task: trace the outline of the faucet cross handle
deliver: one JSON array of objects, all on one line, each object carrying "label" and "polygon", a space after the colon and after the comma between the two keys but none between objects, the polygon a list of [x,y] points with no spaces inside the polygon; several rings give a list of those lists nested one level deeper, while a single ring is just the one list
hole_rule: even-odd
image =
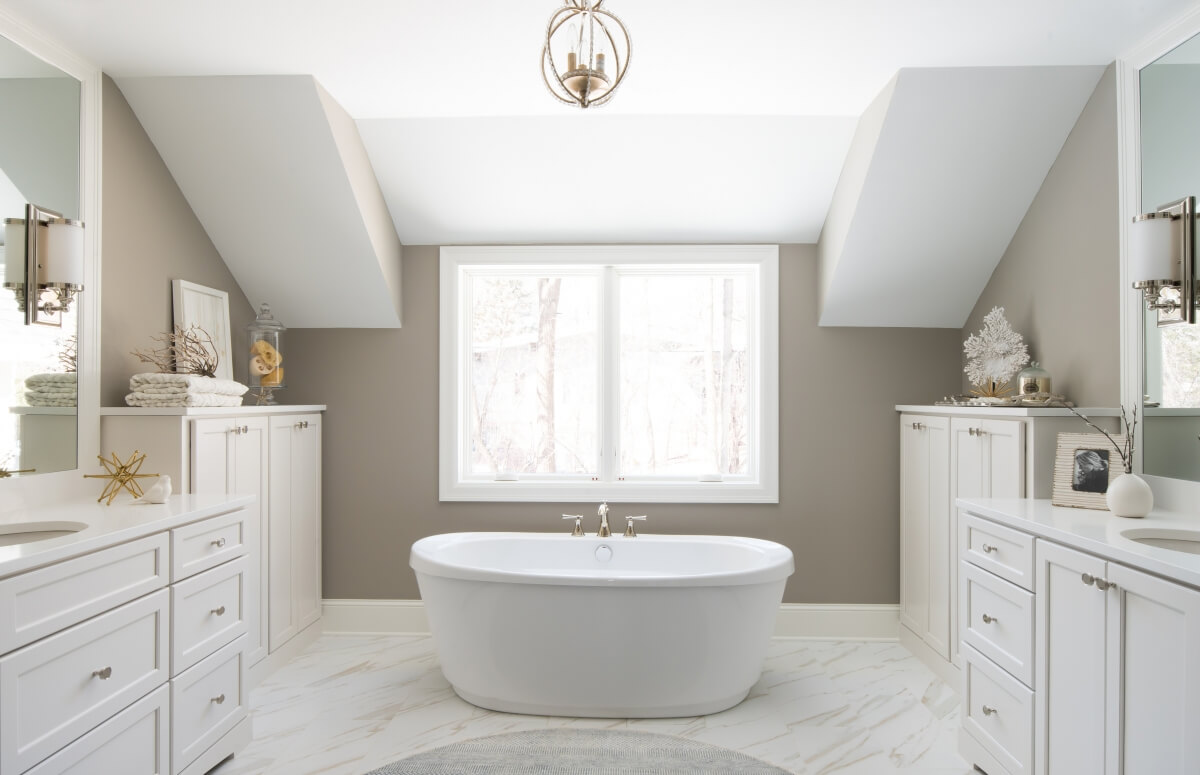
[{"label": "faucet cross handle", "polygon": [[636,537],[637,534],[634,528],[634,521],[644,521],[647,519],[647,515],[632,516],[626,516],[627,526],[624,536],[627,537]]},{"label": "faucet cross handle", "polygon": [[582,515],[575,515],[563,514],[561,519],[574,519],[575,523],[574,528],[571,534],[573,536],[583,536],[584,534],[582,527]]}]

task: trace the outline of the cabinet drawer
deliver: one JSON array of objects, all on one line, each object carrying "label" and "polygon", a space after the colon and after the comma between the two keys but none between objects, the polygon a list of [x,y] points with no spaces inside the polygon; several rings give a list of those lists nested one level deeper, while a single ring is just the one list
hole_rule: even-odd
[{"label": "cabinet drawer", "polygon": [[1032,691],[1010,676],[968,645],[964,645],[961,653],[963,658],[963,730],[991,754],[1013,775],[1032,775],[1034,711]]},{"label": "cabinet drawer", "polygon": [[960,606],[960,630],[963,642],[969,644],[1026,685],[1033,687],[1033,634],[1034,610],[1032,594],[965,561],[960,566],[959,598]]},{"label": "cabinet drawer", "polygon": [[26,775],[97,775],[101,773],[119,773],[123,775],[169,775],[169,688],[164,685],[26,773]]},{"label": "cabinet drawer", "polygon": [[248,638],[243,636],[171,680],[172,718],[172,773],[178,773],[247,716],[245,648]]},{"label": "cabinet drawer", "polygon": [[168,676],[168,591],[161,590],[33,644],[0,659],[0,771],[18,773],[47,757],[163,683]]},{"label": "cabinet drawer", "polygon": [[167,535],[158,534],[15,576],[0,582],[0,654],[8,652],[162,587],[167,584]]},{"label": "cabinet drawer", "polygon": [[175,676],[247,631],[248,605],[247,571],[248,557],[243,557],[182,581],[171,587],[172,619],[172,654],[171,675]]},{"label": "cabinet drawer", "polygon": [[239,510],[171,530],[172,581],[178,581],[245,554],[248,537],[244,510]]},{"label": "cabinet drawer", "polygon": [[983,568],[1028,591],[1033,591],[1034,575],[1033,537],[1029,535],[977,517],[963,511],[959,530],[960,542],[959,550],[961,559]]}]

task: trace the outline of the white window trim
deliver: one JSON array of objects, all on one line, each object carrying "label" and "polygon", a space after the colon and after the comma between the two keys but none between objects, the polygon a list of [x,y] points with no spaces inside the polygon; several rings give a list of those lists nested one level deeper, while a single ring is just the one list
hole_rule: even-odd
[{"label": "white window trim", "polygon": [[[612,502],[710,503],[778,503],[779,379],[778,245],[717,246],[552,246],[512,247],[482,246],[442,247],[440,253],[439,400],[439,497],[441,501]],[[458,436],[465,432],[466,394],[456,375],[464,352],[466,332],[460,328],[461,313],[458,307],[460,267],[484,264],[558,265],[572,263],[596,265],[613,264],[758,264],[759,282],[755,294],[760,316],[760,329],[753,335],[758,349],[757,410],[754,459],[757,464],[757,476],[750,480],[703,482],[593,481],[577,479],[566,481],[481,481],[464,479],[460,467]],[[607,353],[602,362],[611,366],[613,356]]]}]

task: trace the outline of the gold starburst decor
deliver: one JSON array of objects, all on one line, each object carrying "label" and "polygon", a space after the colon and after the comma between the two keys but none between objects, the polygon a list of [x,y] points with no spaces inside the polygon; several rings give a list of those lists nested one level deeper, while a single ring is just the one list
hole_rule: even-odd
[{"label": "gold starburst decor", "polygon": [[123,463],[115,452],[111,453],[111,457],[97,456],[100,464],[106,470],[105,474],[84,475],[84,478],[96,478],[109,480],[97,502],[103,501],[107,498],[106,505],[110,505],[122,490],[126,490],[136,498],[142,497],[144,493],[137,480],[143,478],[157,478],[159,474],[143,474],[139,472],[146,458],[146,454],[136,451]]}]

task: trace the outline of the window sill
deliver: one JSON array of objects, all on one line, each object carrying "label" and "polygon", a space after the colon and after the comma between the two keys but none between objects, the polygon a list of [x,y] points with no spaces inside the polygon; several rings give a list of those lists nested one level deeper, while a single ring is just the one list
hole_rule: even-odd
[{"label": "window sill", "polygon": [[654,484],[623,482],[567,482],[561,483],[506,481],[441,483],[439,501],[548,502],[592,502],[671,503],[779,503],[777,485],[739,482],[704,482],[698,481]]}]

